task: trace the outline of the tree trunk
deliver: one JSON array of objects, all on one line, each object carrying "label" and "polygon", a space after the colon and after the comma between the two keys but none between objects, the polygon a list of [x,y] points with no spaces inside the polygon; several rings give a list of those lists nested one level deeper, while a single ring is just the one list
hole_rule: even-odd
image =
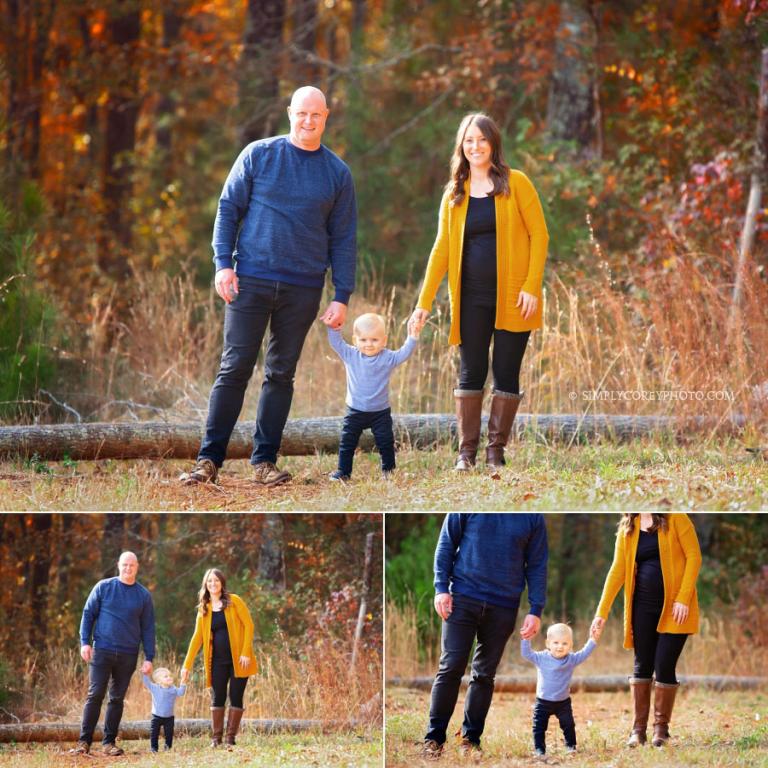
[{"label": "tree trunk", "polygon": [[259,554],[259,560],[257,572],[259,578],[267,582],[278,592],[284,592],[286,588],[286,580],[283,537],[284,531],[283,516],[277,513],[264,514],[262,530],[262,539]]},{"label": "tree trunk", "polygon": [[316,38],[317,30],[317,0],[297,0],[293,13],[293,43],[292,47],[293,69],[293,86],[298,87],[305,85],[317,85],[318,69],[317,64],[314,58],[317,52]]},{"label": "tree trunk", "polygon": [[[195,459],[197,455],[204,429],[203,424],[155,422],[133,423],[87,423],[40,426],[0,427],[0,458],[27,458],[36,453],[40,460],[60,460],[67,457],[73,460],[156,458]],[[692,432],[716,428],[719,434],[735,434],[747,424],[745,416],[736,414],[726,419],[704,416],[691,417],[553,414],[523,414],[516,417],[515,429],[518,436],[528,428],[553,440],[590,440],[598,438],[622,442],[659,432],[672,433],[678,438],[689,437]],[[283,456],[311,455],[317,452],[333,453],[338,451],[342,420],[339,416],[309,419],[289,420],[284,431],[280,451]],[[417,449],[430,449],[437,443],[453,440],[456,434],[456,418],[448,414],[406,414],[394,417],[395,435],[399,443]],[[227,459],[245,459],[251,456],[254,422],[239,422],[233,432],[227,452]],[[373,437],[365,432],[359,443],[363,450],[373,450]]]},{"label": "tree trunk", "polygon": [[747,209],[740,241],[739,254],[736,267],[729,326],[732,331],[741,300],[744,274],[748,257],[753,252],[756,226],[756,219],[762,197],[762,187],[768,174],[768,48],[763,48],[761,55],[761,66],[759,88],[757,130]]},{"label": "tree trunk", "polygon": [[[712,690],[758,690],[768,686],[768,677],[746,677],[723,675],[678,675],[680,681],[686,689],[696,687]],[[600,692],[630,691],[626,675],[598,675],[600,676],[574,677],[571,683],[571,691]],[[500,675],[495,678],[494,692],[531,693],[536,691],[536,677]],[[387,688],[398,686],[420,690],[431,690],[434,681],[433,677],[396,678],[387,679]],[[461,682],[461,688],[466,689],[470,677],[464,676]]]},{"label": "tree trunk", "polygon": [[126,518],[124,513],[106,513],[104,521],[103,535],[101,543],[102,567],[102,578],[108,578],[117,575],[117,563],[124,546],[125,528]]},{"label": "tree trunk", "polygon": [[[80,723],[22,723],[0,725],[0,743],[51,742],[76,741],[80,731]],[[241,731],[264,734],[277,733],[296,733],[346,727],[356,721],[333,721],[286,719],[245,719],[241,721]],[[177,719],[175,721],[175,734],[192,736],[207,735],[211,727],[209,719]],[[120,737],[124,740],[148,739],[150,734],[150,720],[141,721],[122,721],[120,725]],[[93,735],[95,745],[103,738],[103,730],[101,725],[97,725]]]},{"label": "tree trunk", "polygon": [[157,126],[155,134],[157,146],[162,154],[163,179],[167,186],[174,178],[173,129],[176,113],[176,99],[173,92],[178,83],[179,71],[178,63],[181,54],[175,49],[178,44],[183,20],[179,0],[166,0],[162,13],[163,26],[162,45],[165,57],[165,69],[166,79],[157,107]]},{"label": "tree trunk", "polygon": [[563,0],[560,9],[560,23],[558,27],[554,68],[550,87],[547,118],[548,134],[554,140],[575,141],[581,154],[587,156],[595,154],[597,132],[596,128],[595,87],[596,68],[595,61],[596,33],[594,22],[581,0]]},{"label": "tree trunk", "polygon": [[115,58],[112,71],[113,78],[106,104],[106,125],[102,177],[104,213],[104,230],[99,249],[99,266],[106,275],[121,282],[131,273],[127,255],[131,243],[132,223],[129,206],[132,189],[133,157],[139,108],[137,51],[140,29],[140,14],[133,0],[121,0],[108,23],[110,52]]},{"label": "tree trunk", "polygon": [[359,644],[361,640],[367,612],[367,602],[371,587],[374,543],[375,534],[372,532],[366,535],[365,557],[364,561],[363,580],[363,584],[361,592],[357,623],[353,642],[353,646],[350,665],[350,669],[354,672],[358,653]]},{"label": "tree trunk", "polygon": [[274,134],[279,120],[281,108],[279,101],[278,78],[283,28],[285,17],[285,0],[248,0],[246,30],[240,69],[241,74],[239,99],[244,118],[240,138],[243,146],[251,142]]},{"label": "tree trunk", "polygon": [[33,542],[35,546],[29,587],[32,616],[32,623],[30,628],[29,641],[32,648],[38,649],[43,648],[48,640],[47,633],[48,598],[51,558],[51,545],[52,515],[39,513],[32,515]]}]

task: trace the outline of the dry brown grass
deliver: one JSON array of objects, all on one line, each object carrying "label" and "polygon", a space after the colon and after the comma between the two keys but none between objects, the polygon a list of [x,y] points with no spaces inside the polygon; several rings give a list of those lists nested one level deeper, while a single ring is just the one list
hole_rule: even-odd
[{"label": "dry brown grass", "polygon": [[[702,618],[700,632],[688,639],[678,667],[679,674],[707,674],[768,676],[768,660],[764,654],[756,653],[750,640],[738,631],[738,622],[729,616],[722,616],[714,612]],[[387,677],[433,676],[436,671],[439,654],[439,637],[430,648],[420,648],[421,641],[416,630],[416,612],[413,606],[402,608],[389,601],[386,608],[386,663]],[[607,674],[627,674],[631,672],[632,654],[623,648],[623,630],[620,617],[615,615],[607,624],[597,650],[576,672],[576,676]],[[509,641],[498,674],[535,675],[535,669],[520,656],[519,636],[515,635]],[[586,618],[573,624],[575,647],[581,647],[588,637],[590,619]],[[543,649],[543,641],[541,637],[531,641],[537,651]],[[543,622],[546,627],[549,620],[545,617]],[[420,663],[419,659],[425,657],[426,661]]]},{"label": "dry brown grass", "polygon": [[[244,701],[250,718],[267,718],[306,719],[345,722],[352,719],[374,725],[380,713],[376,705],[364,706],[381,693],[382,673],[380,658],[373,652],[362,652],[354,670],[349,669],[349,649],[338,649],[330,640],[307,648],[298,657],[279,644],[258,648],[256,654],[261,670],[249,680]],[[86,695],[88,682],[87,668],[76,652],[59,651],[44,659],[26,660],[23,671],[23,698],[13,706],[25,722],[56,721],[79,722]],[[177,718],[209,717],[210,699],[199,658],[186,695],[178,700],[175,713]],[[124,720],[149,719],[152,698],[142,684],[141,673],[137,671],[126,694]],[[177,686],[182,659],[171,653],[158,653],[155,666],[165,666],[172,670]]]},{"label": "dry brown grass", "polygon": [[[521,388],[527,392],[524,410],[531,412],[593,412],[683,415],[704,413],[725,419],[734,411],[759,419],[764,416],[766,392],[756,400],[755,390],[768,382],[768,284],[753,263],[747,267],[742,308],[734,325],[730,327],[730,254],[679,254],[658,269],[631,265],[611,273],[603,262],[597,276],[570,278],[566,284],[550,266],[544,294],[544,326],[531,340],[522,371]],[[94,312],[86,353],[88,393],[70,393],[69,402],[99,420],[129,418],[203,419],[220,354],[223,308],[212,289],[199,290],[188,272],[172,278],[162,273],[136,275],[135,296],[128,320],[118,325],[108,299]],[[446,301],[438,301],[414,356],[394,374],[391,390],[395,412],[451,412],[451,391],[456,382],[457,352],[446,344],[449,321]],[[344,368],[327,343],[325,327],[318,321],[309,332],[297,374],[292,416],[338,415],[344,411]],[[358,313],[375,310],[386,316],[390,347],[400,346],[406,336],[405,324],[417,295],[416,286],[389,286],[364,279],[350,302],[347,330]],[[625,399],[591,402],[581,394],[597,389],[613,392],[733,392],[733,401],[653,400],[634,394]],[[260,362],[246,397],[242,418],[254,418],[263,370]],[[153,407],[126,406],[121,399]]]}]

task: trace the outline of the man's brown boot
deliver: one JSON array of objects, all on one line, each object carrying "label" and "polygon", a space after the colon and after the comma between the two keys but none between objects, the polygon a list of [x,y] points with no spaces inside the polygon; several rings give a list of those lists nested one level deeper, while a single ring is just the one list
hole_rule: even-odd
[{"label": "man's brown boot", "polygon": [[636,678],[632,677],[629,681],[633,699],[634,711],[634,720],[632,730],[626,745],[633,748],[647,744],[647,725],[649,716],[652,680],[651,678]]},{"label": "man's brown boot", "polygon": [[225,707],[210,707],[211,715],[212,738],[211,747],[219,747],[222,743],[224,727],[224,723]]},{"label": "man's brown boot", "polygon": [[653,736],[652,743],[654,747],[661,747],[665,745],[670,738],[669,725],[679,684],[667,684],[656,681],[654,688],[654,713]]},{"label": "man's brown boot", "polygon": [[454,470],[463,472],[471,470],[475,465],[480,436],[483,390],[474,390],[454,389],[459,445],[459,456],[455,465]]},{"label": "man's brown boot", "polygon": [[236,743],[235,738],[239,730],[244,708],[241,708],[230,706],[227,719],[227,726],[225,739],[227,747],[235,746]]},{"label": "man's brown boot", "polygon": [[504,456],[504,450],[509,439],[516,414],[524,393],[517,394],[509,393],[494,389],[492,395],[488,427],[488,444],[486,450],[486,463],[493,477],[499,477],[500,469],[505,463]]}]

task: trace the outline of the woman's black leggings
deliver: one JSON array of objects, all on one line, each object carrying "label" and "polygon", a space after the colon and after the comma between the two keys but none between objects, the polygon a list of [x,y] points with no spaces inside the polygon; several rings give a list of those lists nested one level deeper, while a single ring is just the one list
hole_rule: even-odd
[{"label": "woman's black leggings", "polygon": [[461,295],[460,327],[462,342],[459,348],[460,360],[459,389],[480,390],[484,388],[488,372],[490,343],[493,337],[493,357],[492,361],[493,385],[495,389],[512,394],[519,394],[519,375],[530,332],[513,332],[495,329],[496,307],[480,300],[474,300],[471,295]]},{"label": "woman's black leggings", "polygon": [[212,677],[213,697],[212,706],[217,707],[221,707],[225,706],[227,695],[227,686],[229,683],[229,692],[230,706],[239,708],[243,708],[243,698],[246,685],[248,681],[248,677],[239,678],[234,676],[234,668],[232,664],[224,665],[216,665],[214,664],[212,668]]},{"label": "woman's black leggings", "polygon": [[634,677],[649,679],[655,675],[656,682],[674,685],[678,682],[675,673],[677,662],[689,635],[682,634],[658,633],[657,628],[661,613],[660,609],[647,607],[635,602],[632,609],[632,624],[635,656],[634,669]]}]

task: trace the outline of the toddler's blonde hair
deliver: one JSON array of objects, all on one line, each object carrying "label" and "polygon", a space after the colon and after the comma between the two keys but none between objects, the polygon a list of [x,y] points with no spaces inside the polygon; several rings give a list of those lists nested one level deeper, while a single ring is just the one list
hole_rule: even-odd
[{"label": "toddler's blonde hair", "polygon": [[171,674],[169,669],[162,667],[160,667],[153,670],[152,675],[152,679],[155,683],[159,684],[159,678],[162,673],[166,673]]},{"label": "toddler's blonde hair", "polygon": [[557,623],[550,626],[547,630],[546,636],[548,640],[551,636],[558,635],[567,635],[572,644],[573,640],[573,635],[571,627],[564,623]]},{"label": "toddler's blonde hair", "polygon": [[376,327],[380,327],[382,331],[386,332],[386,324],[384,319],[381,315],[374,313],[364,313],[356,318],[353,324],[353,334],[357,335],[364,330],[370,331]]}]

